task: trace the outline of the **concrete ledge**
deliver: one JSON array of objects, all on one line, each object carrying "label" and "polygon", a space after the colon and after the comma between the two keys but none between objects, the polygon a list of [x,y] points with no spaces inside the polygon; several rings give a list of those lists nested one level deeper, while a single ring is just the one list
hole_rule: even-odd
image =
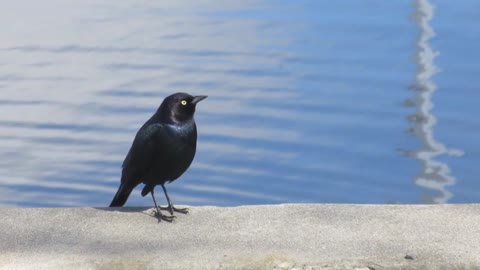
[{"label": "concrete ledge", "polygon": [[480,269],[480,205],[339,205],[317,204],[291,204],[287,205],[247,206],[229,208],[215,207],[191,207],[188,215],[179,215],[175,223],[158,222],[151,215],[151,208],[64,208],[30,209],[4,208],[0,210],[0,269],[356,269],[360,270],[403,269]]}]

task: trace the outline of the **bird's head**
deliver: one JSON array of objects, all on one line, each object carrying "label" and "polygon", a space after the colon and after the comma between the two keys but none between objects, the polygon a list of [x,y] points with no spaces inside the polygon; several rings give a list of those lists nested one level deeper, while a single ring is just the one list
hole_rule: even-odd
[{"label": "bird's head", "polygon": [[187,122],[193,119],[194,114],[197,103],[208,97],[206,96],[193,96],[186,93],[176,93],[165,98],[160,107],[159,111],[161,115],[162,121],[174,123],[182,123]]}]

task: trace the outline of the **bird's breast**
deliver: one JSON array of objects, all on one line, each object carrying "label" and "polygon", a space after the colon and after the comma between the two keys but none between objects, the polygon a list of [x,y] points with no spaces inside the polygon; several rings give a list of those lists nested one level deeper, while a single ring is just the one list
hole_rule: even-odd
[{"label": "bird's breast", "polygon": [[159,149],[159,151],[163,151],[167,152],[167,159],[160,161],[164,164],[159,164],[161,167],[168,168],[167,171],[169,171],[168,180],[173,180],[177,178],[181,175],[187,170],[194,158],[196,150],[196,140],[197,138],[196,129],[194,125],[190,126],[171,126],[170,134],[168,142],[164,147],[164,149]]}]

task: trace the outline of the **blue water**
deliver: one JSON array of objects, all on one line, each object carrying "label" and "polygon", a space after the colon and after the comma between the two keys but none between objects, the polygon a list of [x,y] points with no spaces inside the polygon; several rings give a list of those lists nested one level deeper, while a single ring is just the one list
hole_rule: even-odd
[{"label": "blue water", "polygon": [[[154,112],[165,96],[178,91],[210,96],[197,107],[196,119],[199,133],[197,155],[190,169],[178,180],[166,186],[175,204],[231,206],[249,204],[292,203],[471,203],[480,201],[480,89],[480,51],[480,1],[459,1],[306,1],[127,1],[86,1],[71,3],[58,0],[5,2],[0,5],[0,23],[3,27],[0,40],[0,206],[107,206],[119,185],[120,166],[138,129]],[[140,196],[140,185],[132,194],[126,205],[152,206],[151,198]],[[165,203],[160,189],[157,196]]]}]

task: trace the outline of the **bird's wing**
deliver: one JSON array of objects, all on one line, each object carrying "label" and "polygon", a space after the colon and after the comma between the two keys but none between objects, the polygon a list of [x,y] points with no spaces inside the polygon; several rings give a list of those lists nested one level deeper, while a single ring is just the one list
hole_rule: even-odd
[{"label": "bird's wing", "polygon": [[153,165],[155,157],[159,150],[165,147],[169,140],[170,135],[165,125],[158,123],[147,125],[141,128],[137,134],[127,155],[122,165],[123,169],[123,174],[125,174],[125,181],[134,181],[140,183],[142,179]]}]

